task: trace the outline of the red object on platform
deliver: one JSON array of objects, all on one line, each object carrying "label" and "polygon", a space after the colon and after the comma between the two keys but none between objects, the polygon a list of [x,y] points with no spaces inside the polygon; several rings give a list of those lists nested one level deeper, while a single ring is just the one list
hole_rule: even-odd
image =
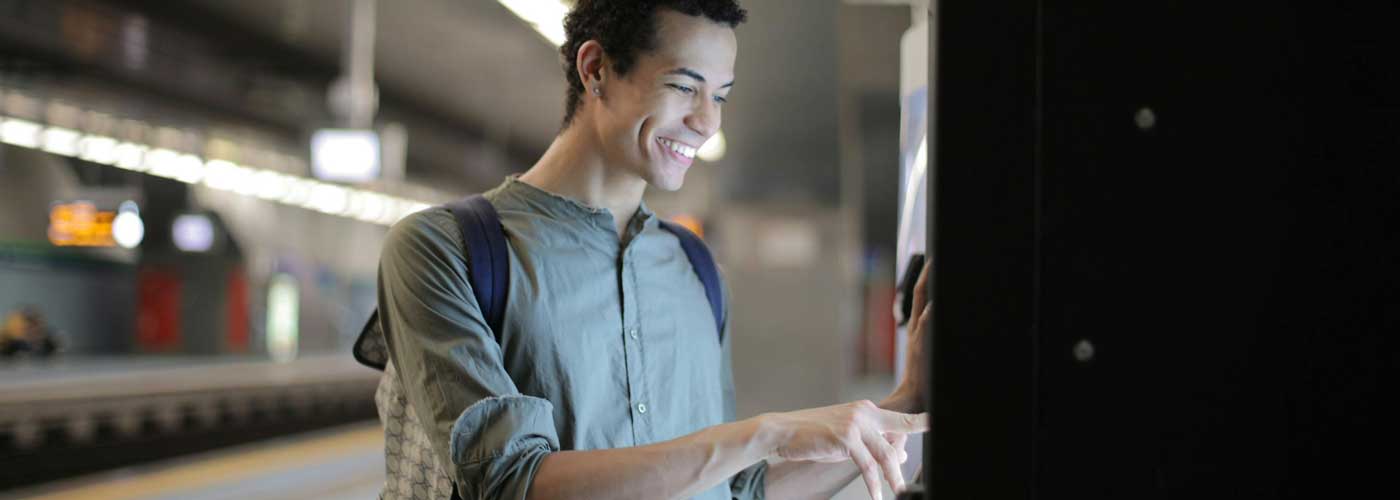
[{"label": "red object on platform", "polygon": [[235,266],[231,271],[227,280],[226,301],[226,347],[229,352],[245,353],[249,350],[248,291],[246,274],[241,266]]},{"label": "red object on platform", "polygon": [[146,352],[167,352],[177,349],[181,343],[180,327],[181,285],[178,275],[167,270],[156,268],[145,268],[140,271],[138,277],[138,293],[137,342],[139,350]]}]

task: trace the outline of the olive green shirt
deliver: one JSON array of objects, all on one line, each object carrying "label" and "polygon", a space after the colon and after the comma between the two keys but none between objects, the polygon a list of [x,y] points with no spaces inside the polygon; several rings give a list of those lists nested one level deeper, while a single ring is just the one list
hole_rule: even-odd
[{"label": "olive green shirt", "polygon": [[[499,213],[510,250],[510,284],[503,326],[495,335],[487,326],[470,286],[460,230],[448,209],[438,207],[410,215],[390,228],[380,260],[379,312],[389,355],[408,402],[419,418],[440,464],[452,464],[452,480],[462,498],[523,499],[543,458],[551,452],[629,447],[669,440],[734,419],[734,396],[728,335],[719,335],[705,291],[676,237],[659,226],[657,217],[643,205],[619,239],[611,213],[541,190],[512,177],[485,195]],[[760,462],[698,496],[702,499],[762,499],[766,462]]]}]

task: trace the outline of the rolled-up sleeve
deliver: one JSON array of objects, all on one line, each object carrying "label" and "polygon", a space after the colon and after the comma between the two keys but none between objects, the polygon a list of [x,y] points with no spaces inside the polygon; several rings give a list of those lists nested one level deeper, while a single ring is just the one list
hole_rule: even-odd
[{"label": "rolled-up sleeve", "polygon": [[379,274],[379,307],[381,324],[391,360],[397,371],[406,399],[418,416],[439,463],[449,469],[458,493],[464,499],[523,499],[544,456],[560,449],[550,401],[521,394],[503,366],[501,347],[487,325],[466,278],[468,265],[461,250],[460,233],[450,215],[434,208],[408,216],[390,229],[381,254]]},{"label": "rolled-up sleeve", "polygon": [[[730,479],[730,486],[731,498],[735,500],[764,500],[766,491],[766,474],[769,463],[764,459],[741,471]],[[733,377],[731,347],[732,337],[728,322],[726,319],[721,337],[721,378],[722,382],[724,406],[724,418],[726,422],[733,422],[736,418],[735,387]],[[726,286],[724,295],[726,305],[730,303],[728,291]]]}]

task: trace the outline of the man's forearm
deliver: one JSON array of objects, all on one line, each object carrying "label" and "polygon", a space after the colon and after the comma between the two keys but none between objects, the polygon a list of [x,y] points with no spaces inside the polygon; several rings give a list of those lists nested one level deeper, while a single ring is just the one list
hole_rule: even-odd
[{"label": "man's forearm", "polygon": [[770,465],[765,475],[766,486],[765,498],[805,500],[829,499],[859,476],[859,471],[853,463],[848,461],[839,463],[785,462]]},{"label": "man's forearm", "polygon": [[777,447],[760,417],[712,427],[674,440],[638,447],[585,451],[562,451],[545,456],[529,488],[528,498],[532,500],[553,499],[677,499],[688,498],[725,481],[744,469],[766,458]]}]

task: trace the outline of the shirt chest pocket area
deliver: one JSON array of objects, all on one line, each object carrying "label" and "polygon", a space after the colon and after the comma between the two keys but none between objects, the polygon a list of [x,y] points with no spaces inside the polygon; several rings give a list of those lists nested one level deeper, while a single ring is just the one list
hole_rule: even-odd
[{"label": "shirt chest pocket area", "polygon": [[713,317],[706,315],[676,314],[667,316],[649,324],[639,333],[642,350],[650,372],[676,385],[692,386],[685,392],[704,393],[718,389],[722,365],[719,338],[714,326]]},{"label": "shirt chest pocket area", "polygon": [[641,333],[642,352],[648,380],[648,398],[654,405],[657,437],[663,439],[674,438],[723,421],[724,415],[723,365],[719,339],[713,326],[713,318],[707,315],[698,319],[703,321],[687,322],[684,315],[678,315],[656,323],[650,331]]},{"label": "shirt chest pocket area", "polygon": [[546,296],[532,296],[511,304],[507,319],[506,338],[502,339],[508,369],[522,386],[545,387],[557,384],[591,386],[602,381],[593,379],[602,377],[609,367],[620,364],[624,359],[623,333],[619,327],[621,320],[614,303],[608,303],[600,294],[578,293],[575,288],[573,293],[553,294]]}]

